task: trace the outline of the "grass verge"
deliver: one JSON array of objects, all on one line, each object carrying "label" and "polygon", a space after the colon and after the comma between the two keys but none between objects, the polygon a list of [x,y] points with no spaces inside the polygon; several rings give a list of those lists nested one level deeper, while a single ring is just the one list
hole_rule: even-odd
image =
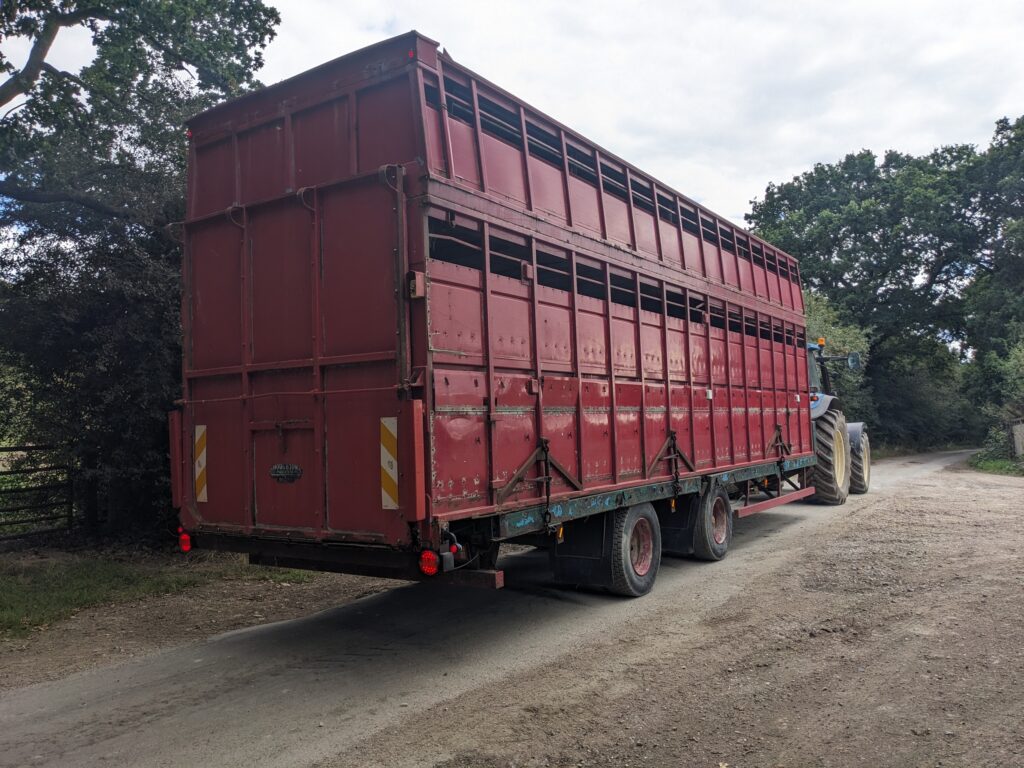
[{"label": "grass verge", "polygon": [[311,572],[250,566],[241,558],[228,556],[191,558],[187,561],[158,557],[119,559],[98,551],[89,556],[65,555],[41,559],[0,561],[0,637],[22,637],[34,629],[42,628],[69,617],[79,610],[99,605],[124,602],[156,595],[179,592],[217,579],[303,583],[313,580],[317,575]]},{"label": "grass verge", "polygon": [[978,455],[974,455],[969,461],[971,467],[980,471],[994,474],[1014,476],[1024,476],[1024,463],[1010,459],[992,458],[984,458]]}]

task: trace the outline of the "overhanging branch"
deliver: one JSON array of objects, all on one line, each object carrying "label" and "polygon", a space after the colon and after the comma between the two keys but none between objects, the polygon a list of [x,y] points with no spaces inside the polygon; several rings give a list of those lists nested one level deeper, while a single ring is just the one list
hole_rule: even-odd
[{"label": "overhanging branch", "polygon": [[110,17],[102,8],[85,8],[69,13],[51,13],[46,16],[39,33],[33,43],[27,61],[20,71],[16,72],[0,85],[0,108],[16,98],[29,92],[37,81],[44,66],[46,57],[57,35],[62,28],[75,26],[88,19],[101,19]]},{"label": "overhanging branch", "polygon": [[110,205],[87,194],[72,190],[52,191],[22,187],[5,180],[0,180],[0,195],[22,202],[33,203],[72,203],[109,217],[126,220],[132,218],[131,212],[127,209]]}]

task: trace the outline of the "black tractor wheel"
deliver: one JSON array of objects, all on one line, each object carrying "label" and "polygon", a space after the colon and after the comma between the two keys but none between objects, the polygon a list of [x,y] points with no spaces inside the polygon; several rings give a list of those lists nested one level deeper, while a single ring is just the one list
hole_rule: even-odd
[{"label": "black tractor wheel", "polygon": [[816,420],[814,429],[817,461],[810,474],[810,481],[815,490],[813,500],[823,504],[836,505],[844,504],[850,491],[851,473],[851,452],[845,416],[840,410],[829,410]]},{"label": "black tractor wheel", "polygon": [[654,507],[648,502],[612,512],[612,548],[611,553],[612,577],[611,592],[625,596],[638,597],[648,593],[652,588],[661,562],[661,534],[659,520]]},{"label": "black tractor wheel", "polygon": [[868,492],[870,484],[870,467],[871,457],[869,437],[866,431],[862,431],[857,445],[851,446],[851,463],[850,494],[864,494]]},{"label": "black tractor wheel", "polygon": [[724,489],[714,485],[709,491],[698,499],[696,504],[693,540],[693,550],[695,558],[711,561],[720,560],[726,555],[731,541],[733,530],[733,513],[728,495]]}]

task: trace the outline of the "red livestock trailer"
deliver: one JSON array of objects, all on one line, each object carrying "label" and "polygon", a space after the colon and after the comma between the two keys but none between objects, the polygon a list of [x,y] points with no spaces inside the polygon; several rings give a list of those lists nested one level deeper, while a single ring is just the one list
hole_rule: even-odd
[{"label": "red livestock trailer", "polygon": [[718,560],[728,548],[734,514],[742,515],[810,495],[809,468],[815,463],[799,268],[793,258],[726,221],[439,53],[436,43],[412,31],[204,112],[190,122],[188,206],[183,276],[184,394],[180,411],[172,414],[173,487],[185,545],[249,552],[252,562],[410,578],[455,578],[501,586],[495,561],[501,541],[549,547],[557,577],[637,596],[651,588],[663,551]]}]

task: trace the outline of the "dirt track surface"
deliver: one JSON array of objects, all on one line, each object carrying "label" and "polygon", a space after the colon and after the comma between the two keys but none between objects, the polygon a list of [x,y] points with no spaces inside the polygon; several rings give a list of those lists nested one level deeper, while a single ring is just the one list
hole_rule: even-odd
[{"label": "dirt track surface", "polygon": [[544,581],[543,556],[504,557],[509,587],[497,593],[422,585],[400,586],[304,618],[239,630],[130,661],[0,693],[0,765],[265,766],[505,768],[509,766],[909,766],[1024,766],[1024,480],[973,473],[956,467],[964,454],[934,454],[878,463],[872,493],[838,508],[792,505],[738,522],[733,552],[719,564],[666,559],[653,594],[636,601],[552,588]]}]

